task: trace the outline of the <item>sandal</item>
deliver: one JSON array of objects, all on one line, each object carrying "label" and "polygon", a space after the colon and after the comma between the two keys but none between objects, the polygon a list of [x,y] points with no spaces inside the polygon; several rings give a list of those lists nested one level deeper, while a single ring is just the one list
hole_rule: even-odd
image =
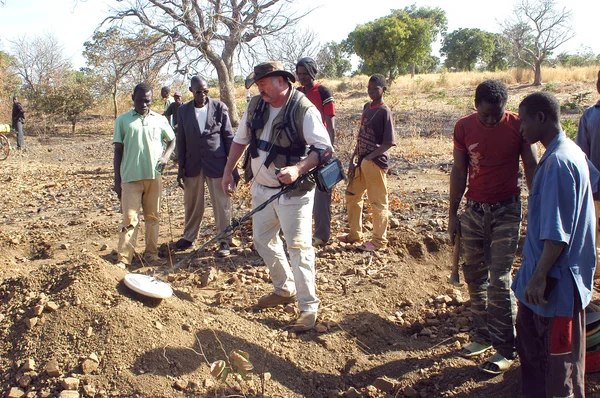
[{"label": "sandal", "polygon": [[349,238],[349,234],[343,234],[336,237],[341,242],[349,244],[350,243],[355,243],[359,241],[357,240],[353,240]]},{"label": "sandal", "polygon": [[514,362],[514,360],[507,359],[500,354],[496,353],[490,358],[486,361],[478,366],[482,371],[495,375],[501,374],[507,371],[511,367]]},{"label": "sandal", "polygon": [[361,245],[357,246],[357,249],[361,251],[368,252],[377,251],[379,248],[374,244],[370,241],[368,241]]},{"label": "sandal", "polygon": [[460,355],[467,358],[479,355],[492,348],[492,344],[485,343],[471,342],[471,343],[463,347],[461,351],[460,350]]}]

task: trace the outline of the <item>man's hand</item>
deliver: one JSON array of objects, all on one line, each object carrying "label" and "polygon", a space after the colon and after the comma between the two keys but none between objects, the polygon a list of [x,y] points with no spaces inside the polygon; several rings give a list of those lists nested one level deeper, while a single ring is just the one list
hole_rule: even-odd
[{"label": "man's hand", "polygon": [[544,298],[544,294],[546,287],[546,278],[537,276],[538,275],[535,271],[532,277],[527,285],[525,289],[524,296],[526,302],[535,305],[547,304],[547,300]]},{"label": "man's hand", "polygon": [[453,214],[449,215],[448,230],[452,246],[454,244],[456,236],[461,234],[461,229],[460,222],[458,216],[459,215]]},{"label": "man's hand", "polygon": [[157,164],[158,165],[162,167],[166,166],[168,163],[168,161],[169,159],[163,156],[158,159]]},{"label": "man's hand", "polygon": [[183,186],[184,180],[184,169],[180,168],[178,169],[177,180],[178,186],[183,189],[184,189],[184,184]]},{"label": "man's hand", "polygon": [[222,186],[223,193],[229,197],[233,195],[235,188],[235,182],[232,174],[230,171],[229,173],[225,172],[223,175],[221,184]]},{"label": "man's hand", "polygon": [[297,166],[288,166],[280,169],[278,173],[277,172],[277,177],[280,182],[286,185],[292,184],[293,183],[298,179],[299,175],[299,170]]}]

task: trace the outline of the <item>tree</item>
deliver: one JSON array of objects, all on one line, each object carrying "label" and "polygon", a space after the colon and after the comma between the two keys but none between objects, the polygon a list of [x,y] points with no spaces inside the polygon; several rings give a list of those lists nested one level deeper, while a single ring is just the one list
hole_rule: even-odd
[{"label": "tree", "polygon": [[519,61],[531,68],[534,73],[534,80],[533,85],[542,85],[542,80],[541,68],[543,63],[554,50],[572,38],[575,34],[571,26],[571,12],[564,8],[560,10],[556,9],[554,0],[521,0],[515,10],[515,18],[509,18],[503,22],[503,34],[512,45],[513,54]]},{"label": "tree", "polygon": [[316,33],[311,30],[300,31],[290,28],[271,36],[260,38],[261,46],[254,45],[251,50],[252,56],[252,64],[256,64],[259,60],[270,59],[280,60],[283,64],[285,69],[294,72],[298,60],[303,57],[315,57],[319,46]]},{"label": "tree", "polygon": [[63,56],[63,49],[54,35],[50,34],[43,36],[38,36],[28,40],[24,35],[11,41],[12,47],[12,66],[15,70],[16,74],[20,76],[24,83],[24,88],[28,93],[28,98],[43,95],[44,90],[60,85],[61,81],[70,69],[70,62]]},{"label": "tree", "polygon": [[225,0],[219,1],[179,0],[166,1],[160,0],[127,0],[117,2],[115,13],[107,21],[114,21],[132,18],[138,23],[168,38],[174,43],[174,54],[179,72],[184,74],[199,61],[209,62],[216,71],[219,80],[220,98],[229,107],[232,123],[237,125],[239,118],[235,101],[234,82],[234,59],[241,46],[247,46],[257,38],[273,35],[294,24],[306,14],[296,15],[287,10],[291,2],[279,0],[255,0],[249,1]]},{"label": "tree", "polygon": [[114,118],[116,119],[119,112],[116,98],[124,79],[136,65],[138,58],[135,49],[137,47],[134,40],[124,36],[118,28],[113,27],[105,31],[96,31],[91,40],[84,43],[85,51],[82,53],[87,60],[88,67],[96,73],[99,77],[101,82],[100,87],[101,92],[106,93],[110,93],[112,98],[114,111]]},{"label": "tree", "polygon": [[443,44],[440,50],[441,54],[447,57],[444,64],[448,68],[454,68],[458,70],[464,70],[471,71],[479,64],[483,64],[490,60],[493,53],[495,42],[493,34],[477,29],[465,28],[461,28],[446,35],[443,40]]},{"label": "tree", "polygon": [[445,12],[438,8],[433,9],[425,7],[417,9],[414,5],[400,10],[394,10],[392,14],[362,25],[358,25],[354,31],[350,33],[345,44],[351,47],[356,54],[362,58],[364,65],[367,69],[376,70],[387,75],[390,82],[396,77],[403,65],[411,65],[412,70],[411,74],[414,76],[415,65],[431,54],[431,44],[438,34],[446,29],[446,21]]},{"label": "tree", "polygon": [[331,41],[324,45],[319,51],[315,59],[319,68],[319,73],[322,77],[331,78],[338,78],[343,76],[350,71],[352,66],[349,57],[349,55],[342,44]]},{"label": "tree", "polygon": [[135,62],[133,67],[130,72],[133,82],[137,83],[142,82],[146,82],[155,88],[159,83],[159,79],[162,69],[173,58],[173,47],[172,43],[164,38],[161,34],[152,32],[147,29],[143,30],[128,37],[127,41],[134,51]]}]

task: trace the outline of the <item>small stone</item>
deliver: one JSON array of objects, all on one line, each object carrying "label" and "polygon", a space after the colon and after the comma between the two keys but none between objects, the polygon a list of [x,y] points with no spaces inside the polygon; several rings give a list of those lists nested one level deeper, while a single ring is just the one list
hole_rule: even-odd
[{"label": "small stone", "polygon": [[88,358],[89,359],[84,360],[81,365],[83,374],[90,374],[94,372],[98,369],[99,365],[99,363],[98,362]]},{"label": "small stone", "polygon": [[86,397],[95,397],[96,393],[96,388],[91,385],[84,385],[83,388]]},{"label": "small stone", "polygon": [[66,377],[68,378],[64,378],[61,382],[62,386],[67,390],[77,390],[79,387],[80,380],[76,378],[70,377]]},{"label": "small stone", "polygon": [[80,394],[76,391],[70,390],[63,390],[58,397],[59,398],[80,398]]},{"label": "small stone", "polygon": [[51,377],[56,377],[61,375],[61,373],[59,365],[57,360],[55,359],[51,359],[51,360],[47,362],[45,368],[45,372]]},{"label": "small stone", "polygon": [[188,388],[189,382],[184,380],[178,379],[180,380],[175,381],[174,385],[172,386],[176,389],[181,391],[185,391]]},{"label": "small stone", "polygon": [[321,323],[320,323],[315,326],[315,330],[319,333],[324,333],[328,331],[328,330],[327,326]]},{"label": "small stone", "polygon": [[37,323],[39,320],[39,318],[35,317],[31,318],[27,318],[25,321],[25,325],[26,325],[28,329],[32,329]]},{"label": "small stone", "polygon": [[270,372],[266,372],[264,373],[263,374],[263,378],[265,382],[271,380],[272,376]]},{"label": "small stone", "polygon": [[192,329],[191,325],[187,324],[183,324],[182,326],[182,330],[189,332],[192,330]]},{"label": "small stone", "polygon": [[362,397],[362,395],[356,388],[352,387],[350,387],[345,393],[345,397],[348,398],[358,398]]},{"label": "small stone", "polygon": [[418,393],[415,389],[409,386],[403,390],[403,392],[404,396],[408,398],[417,398],[419,394]]},{"label": "small stone", "polygon": [[24,391],[19,388],[15,387],[14,387],[9,390],[7,397],[8,398],[19,398],[24,397],[25,393]]},{"label": "small stone", "polygon": [[91,337],[93,334],[93,329],[92,327],[88,327],[86,330],[86,337]]},{"label": "small stone", "polygon": [[34,371],[35,369],[35,360],[31,358],[29,358],[25,360],[22,366],[22,370],[27,372],[28,371]]},{"label": "small stone", "polygon": [[104,251],[108,249],[108,245],[107,244],[103,244],[100,248],[99,250],[102,251]]},{"label": "small stone", "polygon": [[98,354],[93,353],[92,352],[88,358],[98,363],[99,363],[99,359],[97,355]]},{"label": "small stone", "polygon": [[423,328],[419,333],[419,335],[426,336],[430,336],[434,333],[433,332],[431,329],[427,328]]},{"label": "small stone", "polygon": [[63,243],[60,245],[60,249],[68,250],[71,246],[71,244],[69,243]]},{"label": "small stone", "polygon": [[161,330],[163,329],[163,325],[160,322],[156,321],[155,324],[156,329]]},{"label": "small stone", "polygon": [[284,312],[291,315],[295,315],[296,314],[296,310],[294,306],[290,304],[289,304],[284,308]]},{"label": "small stone", "polygon": [[44,306],[42,305],[36,305],[34,308],[33,313],[36,317],[40,316],[43,312],[44,310]]},{"label": "small stone", "polygon": [[383,392],[390,392],[394,389],[396,385],[395,381],[388,379],[384,377],[379,377],[381,378],[377,378],[373,384],[374,387]]},{"label": "small stone", "polygon": [[55,312],[59,307],[60,306],[56,303],[51,301],[49,301],[46,306],[46,309],[50,312]]},{"label": "small stone", "polygon": [[206,378],[203,383],[204,388],[206,389],[210,389],[214,387],[215,386],[215,382],[211,379],[210,378]]},{"label": "small stone", "polygon": [[32,380],[32,377],[28,375],[24,375],[20,377],[19,377],[17,381],[20,387],[21,386],[22,388],[26,388],[31,384]]}]

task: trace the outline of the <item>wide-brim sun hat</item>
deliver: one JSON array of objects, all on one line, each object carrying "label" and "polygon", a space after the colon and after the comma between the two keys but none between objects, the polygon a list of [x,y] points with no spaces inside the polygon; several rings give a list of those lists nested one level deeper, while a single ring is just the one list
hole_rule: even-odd
[{"label": "wide-brim sun hat", "polygon": [[246,78],[245,83],[245,88],[248,89],[257,81],[264,78],[272,76],[282,76],[287,78],[290,82],[294,83],[296,80],[294,74],[285,70],[284,69],[283,64],[279,61],[267,61],[262,63],[255,66],[253,72]]}]

